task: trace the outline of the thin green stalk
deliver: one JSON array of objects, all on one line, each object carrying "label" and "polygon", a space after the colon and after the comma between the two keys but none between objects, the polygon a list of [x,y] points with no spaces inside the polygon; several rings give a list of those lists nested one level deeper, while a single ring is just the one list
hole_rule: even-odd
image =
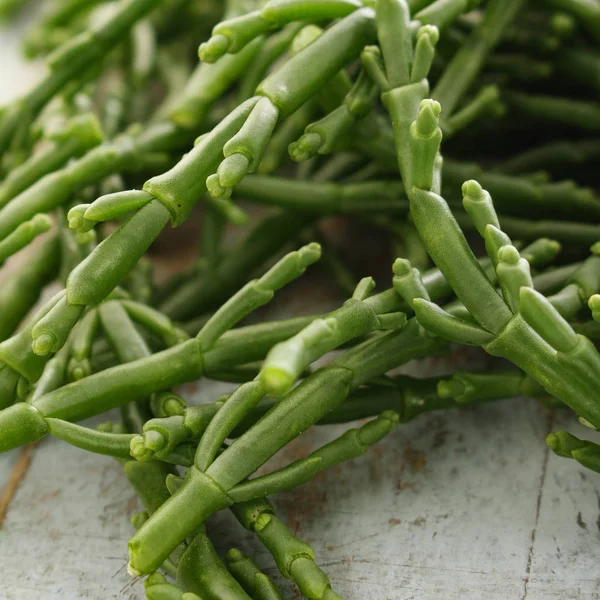
[{"label": "thin green stalk", "polygon": [[487,6],[482,21],[473,31],[445,69],[431,96],[443,106],[445,116],[450,117],[454,112],[461,98],[473,83],[483,67],[488,56],[500,40],[504,32],[515,19],[525,4],[525,0],[491,0]]},{"label": "thin green stalk", "polygon": [[38,300],[41,294],[43,287],[55,278],[58,272],[59,261],[60,257],[58,238],[53,236],[36,249],[36,259],[28,261],[13,272],[5,276],[0,284],[0,313],[2,317],[0,321],[0,340],[4,340],[14,333],[17,327]]},{"label": "thin green stalk", "polygon": [[287,212],[278,212],[266,217],[235,247],[229,252],[225,254],[210,272],[201,273],[176,289],[171,295],[162,301],[159,307],[161,311],[172,318],[184,320],[196,315],[206,313],[225,300],[259,267],[299,233],[307,225],[312,222],[313,216]]},{"label": "thin green stalk", "polygon": [[0,242],[0,266],[2,266],[7,259],[30,244],[38,236],[49,231],[52,225],[52,221],[50,217],[44,214],[37,214],[32,219],[21,224],[11,233]]},{"label": "thin green stalk", "polygon": [[499,168],[502,172],[513,174],[531,172],[541,169],[551,169],[568,165],[584,164],[600,157],[600,140],[579,140],[575,142],[565,141],[553,142],[525,151],[502,163]]},{"label": "thin green stalk", "polygon": [[573,181],[542,183],[535,183],[526,179],[485,170],[475,163],[460,162],[448,159],[444,161],[442,190],[445,197],[451,199],[456,197],[457,192],[465,181],[473,179],[478,181],[491,195],[500,212],[516,215],[536,214],[540,211],[549,217],[563,216],[573,220],[584,221],[597,218],[600,213],[600,200],[591,189],[578,187]]},{"label": "thin green stalk", "polygon": [[289,392],[296,380],[307,366],[328,352],[355,338],[361,337],[378,330],[400,328],[406,323],[406,316],[402,313],[381,312],[377,296],[371,302],[369,296],[375,284],[371,278],[365,278],[358,284],[352,299],[348,300],[340,309],[328,314],[325,318],[317,319],[295,336],[271,349],[261,369],[260,379],[267,393],[281,396]]},{"label": "thin green stalk", "polygon": [[597,92],[600,91],[600,54],[589,48],[566,48],[557,56],[556,67],[559,73],[563,76],[572,80]]},{"label": "thin green stalk", "polygon": [[551,96],[512,92],[506,95],[507,102],[518,112],[536,120],[547,121],[576,127],[586,131],[600,131],[600,107],[597,102]]},{"label": "thin green stalk", "polygon": [[395,182],[375,181],[353,184],[345,184],[286,179],[270,176],[255,175],[247,177],[237,186],[236,191],[242,198],[257,202],[320,215],[350,215],[388,212],[404,214],[409,210],[402,184]]},{"label": "thin green stalk", "polygon": [[331,589],[331,584],[326,574],[315,562],[315,552],[311,546],[297,537],[275,514],[274,508],[268,500],[263,499],[255,501],[235,504],[231,509],[238,520],[246,529],[254,533],[262,543],[273,556],[280,571],[285,577],[293,580],[305,597],[314,598],[318,600],[339,600],[340,596]]},{"label": "thin green stalk", "polygon": [[[544,220],[528,220],[501,214],[499,217],[504,231],[514,239],[529,241],[543,237],[547,237],[573,247],[587,248],[600,239],[600,227],[597,225],[579,222]],[[467,231],[474,229],[472,221],[458,211],[453,211],[454,216],[458,223]]]},{"label": "thin green stalk", "polygon": [[552,433],[547,436],[546,442],[555,454],[561,457],[569,458],[573,459],[585,467],[596,472],[600,472],[600,446],[590,441],[582,440],[564,430],[556,433]]},{"label": "thin green stalk", "polygon": [[42,177],[59,169],[69,160],[81,156],[102,142],[102,133],[96,118],[91,114],[85,114],[73,118],[65,127],[57,133],[50,136],[49,145],[10,172],[0,186],[0,206],[3,206],[23,191],[31,186]]},{"label": "thin green stalk", "polygon": [[545,0],[545,2],[554,8],[573,14],[597,41],[600,41],[600,7],[592,0]]},{"label": "thin green stalk", "polygon": [[226,562],[228,570],[249,595],[256,600],[283,600],[283,597],[277,588],[269,578],[263,573],[252,559],[244,555],[238,549],[230,549],[226,556]]},{"label": "thin green stalk", "polygon": [[72,39],[57,50],[49,59],[50,73],[27,94],[7,108],[0,123],[0,154],[4,153],[10,144],[22,119],[32,120],[52,98],[71,81],[81,76],[95,64],[101,62],[107,52],[122,40],[124,35],[137,22],[153,10],[158,4],[157,0],[128,0],[122,3],[110,19],[99,28],[88,31]]}]

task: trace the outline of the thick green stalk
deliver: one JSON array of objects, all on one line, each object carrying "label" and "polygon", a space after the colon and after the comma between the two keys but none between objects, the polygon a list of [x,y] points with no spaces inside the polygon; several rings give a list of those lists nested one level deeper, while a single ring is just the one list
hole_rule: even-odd
[{"label": "thick green stalk", "polygon": [[[542,296],[535,301],[531,301],[532,295],[525,296],[521,293],[521,312],[531,304],[532,313],[527,313],[527,322],[520,314],[516,315],[505,332],[484,348],[491,354],[507,358],[535,379],[543,384],[548,393],[562,400],[580,415],[591,423],[600,424],[600,408],[597,398],[597,381],[600,370],[600,359],[591,342],[584,337],[576,335],[561,318],[558,312],[553,314],[541,301]],[[542,328],[546,326],[556,328],[546,333]],[[533,321],[534,315],[541,320]],[[540,335],[544,336],[545,340],[540,339]]]},{"label": "thick green stalk", "polygon": [[[113,234],[105,240],[72,271],[67,280],[66,303],[58,304],[42,321],[35,323],[32,335],[35,353],[43,356],[60,348],[64,342],[62,329],[68,319],[73,318],[76,322],[80,316],[76,311],[82,312],[85,306],[97,304],[106,298],[125,277],[170,219],[170,213],[163,204],[155,200],[136,213]],[[89,273],[94,273],[94,279],[89,278]]]},{"label": "thick green stalk", "polygon": [[362,8],[328,29],[311,44],[290,58],[284,67],[266,78],[257,89],[257,94],[266,96],[280,109],[282,116],[290,115],[321,89],[342,68],[358,56],[364,46],[375,39],[374,14],[371,9]]},{"label": "thick green stalk", "polygon": [[547,435],[546,442],[553,452],[559,456],[573,459],[589,469],[596,472],[600,472],[600,446],[590,441],[582,440],[571,434],[563,431]]},{"label": "thick green stalk", "polygon": [[413,190],[411,201],[411,213],[415,224],[433,260],[452,286],[457,296],[482,325],[491,331],[499,332],[510,319],[510,313],[485,274],[469,248],[468,244],[444,200],[432,192]]},{"label": "thick green stalk", "polygon": [[366,453],[370,446],[378,442],[395,429],[399,422],[399,414],[393,411],[384,411],[374,419],[358,428],[349,429],[338,438],[314,451],[309,455],[271,473],[234,486],[227,494],[236,501],[248,501],[288,490],[303,484],[308,481],[321,471],[344,462],[361,456]]},{"label": "thick green stalk", "polygon": [[207,42],[202,44],[199,49],[199,55],[202,61],[209,62],[214,62],[223,56],[226,52],[236,53],[254,38],[265,33],[274,27],[284,25],[294,21],[321,21],[342,18],[361,8],[363,4],[357,0],[336,0],[325,2],[310,2],[294,0],[275,0],[268,3],[261,9],[230,19],[224,20],[213,29],[212,36]]},{"label": "thick green stalk", "polygon": [[196,593],[209,600],[219,600],[223,598],[234,600],[252,600],[242,587],[231,575],[217,554],[203,526],[197,533],[180,559],[177,569],[177,582],[183,589]]}]

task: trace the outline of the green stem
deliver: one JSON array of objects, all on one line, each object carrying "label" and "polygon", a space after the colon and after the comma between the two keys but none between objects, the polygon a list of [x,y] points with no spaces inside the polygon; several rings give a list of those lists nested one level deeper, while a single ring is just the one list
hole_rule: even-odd
[{"label": "green stem", "polygon": [[313,216],[287,212],[274,213],[261,221],[237,246],[224,256],[210,272],[200,274],[175,290],[173,294],[160,304],[160,310],[168,316],[182,320],[207,312],[225,300],[247,279],[250,274],[298,234],[301,229],[313,220]]},{"label": "green stem", "polygon": [[[287,321],[250,326],[229,331],[205,354],[200,354],[197,340],[193,339],[143,359],[112,367],[38,397],[29,404],[20,403],[0,413],[0,452],[40,438],[47,433],[45,417],[76,421],[98,414],[115,407],[125,404],[133,399],[147,396],[182,383],[198,379],[205,370],[209,372],[262,359],[273,345],[292,336],[305,326],[312,317],[303,317]],[[1,397],[11,399],[15,397],[19,374],[8,365],[4,364],[4,368],[0,369],[1,381],[7,388]],[[24,361],[29,377],[38,379],[47,360],[40,361],[41,357]],[[12,353],[27,344],[31,337],[30,329],[25,329],[17,337],[12,339],[9,347]],[[45,311],[54,305],[50,302]]]},{"label": "green stem", "polygon": [[0,321],[0,341],[4,340],[12,334],[23,319],[39,299],[44,286],[57,276],[59,263],[59,244],[57,236],[53,236],[37,248],[35,260],[29,260],[18,269],[4,277],[0,285],[0,313],[2,317]]},{"label": "green stem", "polygon": [[551,169],[568,165],[584,164],[600,157],[600,140],[579,140],[575,142],[566,141],[552,142],[523,152],[500,164],[499,170],[506,173],[513,174],[531,172],[541,169]]},{"label": "green stem", "polygon": [[[173,498],[162,507],[158,514],[143,525],[130,541],[130,566],[134,572],[147,572],[159,565],[176,545],[215,511],[226,507],[233,502],[226,492],[251,474],[276,452],[344,401],[350,391],[395,366],[428,353],[439,345],[438,341],[425,335],[416,321],[412,320],[407,327],[397,332],[391,332],[347,352],[330,366],[319,370],[305,380],[277,404],[258,422],[217,458],[204,473],[196,466],[189,471],[185,484]],[[200,493],[205,495],[205,502],[190,509],[189,499]],[[179,515],[176,528],[172,526],[173,513]]]},{"label": "green stem", "polygon": [[233,600],[252,600],[242,587],[229,572],[217,554],[203,526],[197,532],[180,559],[177,570],[177,583],[184,589],[198,594],[210,600],[218,600],[222,598]]},{"label": "green stem", "polygon": [[554,8],[568,12],[574,15],[597,41],[600,41],[600,7],[592,0],[545,0],[545,2]]},{"label": "green stem", "polygon": [[278,568],[284,577],[292,579],[305,597],[320,600],[341,600],[339,596],[331,589],[331,584],[326,574],[315,562],[315,552],[311,546],[297,537],[275,514],[274,508],[268,500],[263,499],[254,501],[236,504],[231,509],[234,514],[243,527],[254,533],[274,558]]},{"label": "green stem", "polygon": [[226,555],[227,567],[230,572],[250,596],[256,600],[283,600],[283,597],[272,581],[259,568],[249,557],[244,555],[237,549],[230,549]]},{"label": "green stem", "polygon": [[545,95],[536,95],[524,93],[511,92],[507,97],[507,102],[519,112],[529,117],[537,120],[554,122],[579,128],[585,131],[600,131],[600,108],[596,102]]},{"label": "green stem", "polygon": [[158,0],[126,0],[119,8],[101,27],[76,36],[59,48],[50,58],[50,73],[26,95],[11,106],[0,123],[0,154],[4,153],[9,146],[24,115],[30,119],[34,118],[51,99],[72,80],[78,78],[96,64],[101,63],[106,53],[122,40],[124,35],[139,21],[159,4]]},{"label": "green stem", "polygon": [[70,159],[79,157],[102,142],[102,133],[96,118],[91,113],[75,117],[68,123],[63,131],[52,137],[49,145],[10,172],[0,186],[0,206],[3,206],[23,191],[31,186],[42,177],[59,169]]},{"label": "green stem", "polygon": [[450,117],[454,112],[460,100],[472,84],[482,69],[488,56],[500,40],[504,32],[514,20],[525,4],[525,0],[491,0],[487,6],[481,23],[473,31],[461,47],[445,70],[432,93],[432,97],[442,105],[445,117]]}]

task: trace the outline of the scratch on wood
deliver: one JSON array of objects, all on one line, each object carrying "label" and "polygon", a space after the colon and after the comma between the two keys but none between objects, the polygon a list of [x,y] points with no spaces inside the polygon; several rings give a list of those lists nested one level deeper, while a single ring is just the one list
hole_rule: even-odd
[{"label": "scratch on wood", "polygon": [[[538,524],[540,515],[543,492],[548,466],[549,462],[550,450],[549,446],[545,445],[544,458],[536,505],[536,511],[534,525],[531,534],[531,542],[528,554],[526,572],[524,580],[523,595],[521,600],[527,600],[531,568],[533,557]],[[547,419],[545,435],[548,435],[552,429],[554,418],[554,413],[550,412]]]},{"label": "scratch on wood", "polygon": [[33,452],[40,442],[36,442],[22,448],[15,464],[11,471],[6,485],[0,498],[0,529],[2,528],[5,521],[10,503],[16,493],[30,466],[33,456]]}]

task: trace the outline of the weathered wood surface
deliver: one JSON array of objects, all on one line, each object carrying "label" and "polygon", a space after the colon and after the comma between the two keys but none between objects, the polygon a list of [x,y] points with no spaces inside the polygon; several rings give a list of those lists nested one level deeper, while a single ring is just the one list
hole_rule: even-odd
[{"label": "weathered wood surface", "polygon": [[[280,514],[299,535],[314,545],[319,562],[329,574],[336,590],[348,599],[433,600],[589,600],[600,598],[597,564],[600,558],[600,480],[572,461],[556,459],[546,448],[543,439],[550,430],[565,426],[581,435],[587,433],[567,415],[547,411],[528,399],[516,399],[461,411],[432,414],[402,427],[363,457],[323,474],[312,482],[275,500]],[[126,574],[126,542],[131,533],[128,517],[140,508],[117,462],[74,449],[56,440],[46,440],[34,449],[31,465],[10,504],[0,542],[0,563],[2,567],[2,597],[7,600],[83,598],[136,600],[143,598],[140,584]],[[281,580],[266,551],[225,512],[212,519],[209,526],[221,552],[233,546],[252,553],[293,599],[293,587]],[[340,427],[312,429],[273,461],[280,465],[301,455],[316,444],[328,441]],[[199,399],[216,398],[224,389],[209,383],[186,386]],[[19,451],[0,456],[0,481],[6,480],[19,457]]]}]

